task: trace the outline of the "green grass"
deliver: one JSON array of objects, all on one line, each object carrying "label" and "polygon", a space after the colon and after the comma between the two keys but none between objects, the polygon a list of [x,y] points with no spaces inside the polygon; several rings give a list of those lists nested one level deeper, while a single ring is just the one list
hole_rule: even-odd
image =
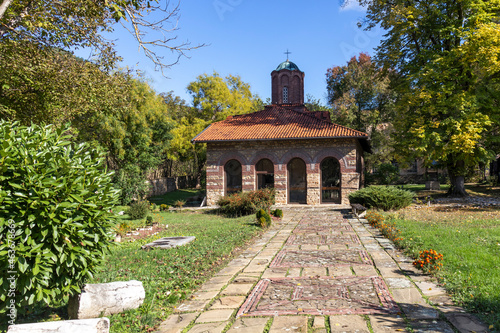
[{"label": "green grass", "polygon": [[397,228],[401,231],[402,243],[408,253],[415,259],[421,250],[433,249],[444,255],[443,269],[438,273],[438,277],[444,286],[452,295],[455,301],[477,315],[489,325],[493,325],[496,330],[500,332],[500,212],[494,209],[482,210],[446,210],[430,211],[418,210],[412,214],[408,212],[393,214],[388,222],[395,222]]},{"label": "green grass", "polygon": [[[168,228],[162,233],[146,239],[125,243],[118,243],[105,258],[105,264],[89,283],[136,280],[142,281],[146,292],[146,298],[143,305],[138,309],[115,315],[109,316],[111,323],[111,332],[149,332],[171,313],[176,306],[229,261],[233,254],[262,230],[255,224],[253,216],[237,218],[226,218],[215,215],[198,213],[156,213],[162,224],[168,224]],[[16,323],[48,321],[46,320],[68,319],[65,304],[52,308],[38,304],[28,315],[18,319]],[[149,251],[140,250],[141,246],[158,238],[168,236],[195,236],[196,240],[188,245],[168,250],[153,249]],[[4,328],[0,323],[0,330]]]},{"label": "green grass", "polygon": [[181,200],[185,201],[187,198],[202,194],[204,194],[204,190],[190,189],[181,189],[183,190],[178,190],[164,194],[165,195],[151,197],[148,199],[151,203],[155,203],[157,205],[166,204],[172,207],[176,201]]}]

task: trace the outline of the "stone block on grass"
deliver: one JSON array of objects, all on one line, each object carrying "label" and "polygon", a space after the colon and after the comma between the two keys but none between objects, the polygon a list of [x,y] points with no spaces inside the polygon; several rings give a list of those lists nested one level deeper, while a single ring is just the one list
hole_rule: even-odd
[{"label": "stone block on grass", "polygon": [[110,323],[108,318],[103,317],[103,318],[88,319],[45,322],[29,324],[9,325],[7,333],[60,333],[64,332],[79,333],[109,333]]},{"label": "stone block on grass", "polygon": [[70,318],[79,319],[97,318],[101,316],[105,316],[126,311],[127,310],[139,308],[142,304],[145,298],[145,291],[141,281],[132,280],[126,281],[97,284],[86,284],[82,290],[81,294],[70,297],[68,304],[68,313]]}]

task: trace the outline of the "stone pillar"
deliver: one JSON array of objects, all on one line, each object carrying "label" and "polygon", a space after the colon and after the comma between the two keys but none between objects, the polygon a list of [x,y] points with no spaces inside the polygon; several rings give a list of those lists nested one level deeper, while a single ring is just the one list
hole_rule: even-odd
[{"label": "stone pillar", "polygon": [[252,191],[256,189],[255,168],[253,165],[242,165],[242,191]]},{"label": "stone pillar", "polygon": [[307,165],[307,205],[319,205],[321,202],[321,196],[320,198],[321,193],[320,184],[321,180],[319,163],[313,163]]},{"label": "stone pillar", "polygon": [[342,198],[341,202],[344,206],[349,204],[349,200],[348,198],[349,194],[354,192],[358,190],[359,188],[360,175],[358,174],[360,173],[344,173],[342,174],[341,189],[341,198]]},{"label": "stone pillar", "polygon": [[276,192],[276,196],[275,201],[277,205],[287,205],[287,176],[286,165],[282,164],[275,164],[274,171],[274,185]]}]

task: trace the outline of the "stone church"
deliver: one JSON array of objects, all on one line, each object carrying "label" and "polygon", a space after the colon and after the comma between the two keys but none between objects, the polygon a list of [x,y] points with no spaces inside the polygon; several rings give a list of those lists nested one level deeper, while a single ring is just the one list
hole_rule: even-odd
[{"label": "stone church", "polygon": [[292,62],[288,60],[279,65],[271,74],[272,86],[272,104],[257,112],[229,117],[222,121],[213,123],[195,137],[191,142],[207,144],[207,204],[212,207],[221,196],[241,191],[249,191],[270,187],[276,190],[276,205],[297,204],[317,205],[326,204],[349,204],[348,195],[357,190],[363,185],[364,152],[369,151],[368,134],[332,123],[328,111],[311,112],[304,106],[304,73]]}]

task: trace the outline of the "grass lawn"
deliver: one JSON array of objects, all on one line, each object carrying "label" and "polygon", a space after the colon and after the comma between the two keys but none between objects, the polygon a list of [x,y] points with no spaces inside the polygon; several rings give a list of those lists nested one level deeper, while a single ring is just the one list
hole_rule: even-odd
[{"label": "grass lawn", "polygon": [[187,198],[199,195],[204,193],[204,190],[190,189],[181,189],[158,196],[149,197],[148,201],[157,205],[166,204],[172,207],[176,201],[181,200],[185,201]]},{"label": "grass lawn", "polygon": [[[100,283],[116,281],[138,280],[143,282],[146,293],[144,304],[138,309],[115,315],[109,316],[111,323],[111,332],[149,332],[171,313],[176,305],[186,298],[225,264],[239,248],[262,231],[254,222],[254,216],[250,216],[232,219],[210,214],[185,212],[181,213],[164,212],[155,214],[155,219],[169,226],[162,232],[154,236],[132,242],[118,243],[105,258],[105,263],[90,283]],[[140,250],[141,246],[158,238],[168,236],[195,236],[196,240],[188,245],[173,249],[165,250],[154,249],[149,251]],[[67,319],[65,304],[58,308],[49,308],[38,305],[25,318],[18,318],[17,323]],[[6,328],[5,323],[0,323],[0,332]]]},{"label": "grass lawn", "polygon": [[438,274],[439,280],[452,295],[455,301],[477,315],[489,325],[493,325],[495,331],[500,331],[500,210],[491,208],[449,208],[441,206],[417,209],[413,206],[395,213],[384,214],[388,222],[394,222],[400,231],[403,238],[402,245],[410,256],[416,258],[420,251],[433,249],[444,255],[443,268]]}]

